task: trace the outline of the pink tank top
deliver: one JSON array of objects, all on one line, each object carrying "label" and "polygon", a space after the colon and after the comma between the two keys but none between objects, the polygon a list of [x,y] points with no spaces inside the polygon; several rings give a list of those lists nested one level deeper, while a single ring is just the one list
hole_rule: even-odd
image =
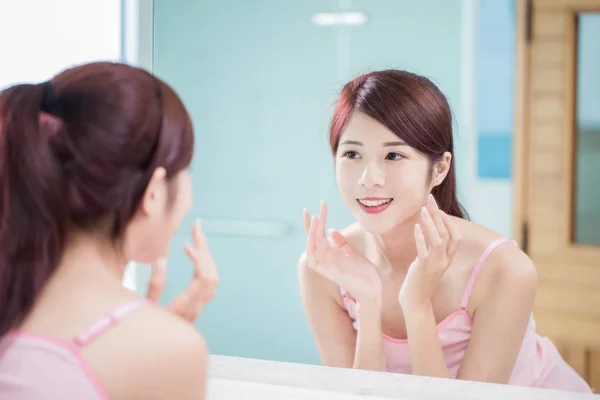
[{"label": "pink tank top", "polygon": [[[585,381],[562,359],[556,348],[548,338],[537,335],[533,314],[530,319],[517,361],[510,379],[509,384],[533,387],[540,387],[584,392],[588,393],[592,391]],[[473,268],[461,301],[460,308],[441,321],[437,326],[441,346],[451,377],[456,378],[461,362],[465,355],[471,334],[472,320],[467,312],[467,308],[471,292],[477,276],[486,259],[495,248],[504,243],[509,242],[516,243],[506,238],[500,238],[491,243],[485,250]],[[395,339],[384,335],[384,352],[388,372],[411,374],[410,358],[408,340],[404,339]],[[356,317],[356,304],[346,291],[342,289],[344,305],[349,315],[354,321],[353,326],[357,330]]]},{"label": "pink tank top", "polygon": [[54,400],[75,399],[88,400],[109,399],[85,361],[81,355],[81,349],[103,333],[115,325],[128,314],[149,301],[145,299],[137,299],[118,308],[98,320],[70,341],[52,338],[20,330],[12,331],[0,340],[0,398],[4,400],[32,400],[41,399]]}]

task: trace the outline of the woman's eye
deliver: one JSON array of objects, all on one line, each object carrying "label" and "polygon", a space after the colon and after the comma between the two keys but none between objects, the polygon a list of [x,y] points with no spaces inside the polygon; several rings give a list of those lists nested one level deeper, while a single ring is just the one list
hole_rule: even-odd
[{"label": "woman's eye", "polygon": [[355,151],[348,151],[344,153],[343,157],[344,157],[352,159],[356,159],[360,158],[360,155]]},{"label": "woman's eye", "polygon": [[404,158],[405,157],[401,154],[397,153],[388,153],[388,156],[387,154],[386,159],[393,160],[393,161],[398,160],[400,160]]}]

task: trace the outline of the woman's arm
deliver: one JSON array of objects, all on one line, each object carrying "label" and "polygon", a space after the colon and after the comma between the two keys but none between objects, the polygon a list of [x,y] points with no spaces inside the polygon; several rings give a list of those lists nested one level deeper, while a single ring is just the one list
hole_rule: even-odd
[{"label": "woman's arm", "polygon": [[434,198],[430,195],[426,206],[421,211],[421,221],[414,227],[415,242],[417,250],[417,256],[415,260],[410,266],[399,294],[399,301],[403,310],[407,332],[412,373],[418,375],[446,378],[450,377],[439,339],[432,303],[432,298],[439,280],[448,268],[457,248],[462,236],[449,216],[439,210]]},{"label": "woman's arm", "polygon": [[404,315],[408,339],[412,375],[418,375],[445,378],[450,378],[449,373],[439,340],[438,331],[432,306],[430,305],[421,309],[406,310]]},{"label": "woman's arm", "polygon": [[[482,298],[474,313],[471,337],[457,377],[458,379],[499,383],[508,383],[518,355],[531,313],[537,285],[537,273],[530,259],[516,247],[507,247],[491,255],[481,273],[473,290],[482,296],[472,296],[472,300],[478,297]],[[413,374],[437,377],[450,377],[439,340],[434,314],[431,306],[425,306],[418,309],[406,310],[405,316]]]},{"label": "woman's arm", "polygon": [[458,373],[458,379],[508,384],[521,347],[532,310],[537,286],[537,272],[531,259],[518,248],[511,246],[505,246],[491,254],[480,273],[470,300],[476,302],[471,336],[467,351]]},{"label": "woman's arm", "polygon": [[385,359],[383,353],[383,341],[381,329],[381,310],[377,303],[358,307],[357,313],[359,333],[354,330],[351,319],[344,308],[336,301],[334,296],[339,296],[338,286],[317,272],[308,267],[305,253],[299,260],[298,272],[301,295],[308,321],[314,336],[323,365],[330,366],[371,370],[386,371]]},{"label": "woman's arm", "polygon": [[370,304],[357,305],[357,324],[358,330],[357,339],[357,343],[355,351],[353,368],[358,369],[380,371],[384,372],[387,370],[385,357],[384,353],[381,314],[381,305],[374,303]]}]

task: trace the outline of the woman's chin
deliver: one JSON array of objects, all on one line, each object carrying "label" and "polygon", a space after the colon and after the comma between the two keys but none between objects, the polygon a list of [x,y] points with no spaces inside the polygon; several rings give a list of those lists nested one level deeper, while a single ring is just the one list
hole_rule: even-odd
[{"label": "woman's chin", "polygon": [[375,235],[382,235],[393,231],[410,222],[413,218],[401,215],[385,215],[378,216],[362,215],[355,215],[356,220],[361,228],[366,232]]}]

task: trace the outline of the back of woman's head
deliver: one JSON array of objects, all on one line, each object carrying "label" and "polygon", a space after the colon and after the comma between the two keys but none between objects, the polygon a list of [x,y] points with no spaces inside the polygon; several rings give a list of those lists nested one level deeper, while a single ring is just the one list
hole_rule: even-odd
[{"label": "back of woman's head", "polygon": [[110,240],[117,241],[134,215],[154,171],[159,167],[165,168],[168,180],[191,163],[193,148],[193,133],[191,121],[183,104],[171,88],[147,72],[127,65],[112,63],[92,63],[66,70],[45,83],[16,85],[1,92],[0,99],[0,309],[0,335],[17,326],[32,307],[40,290],[59,264],[69,232],[75,231],[97,231],[102,228]]},{"label": "back of woman's head", "polygon": [[[452,113],[447,99],[435,84],[423,76],[400,70],[382,70],[361,75],[349,82],[343,87],[335,108],[330,127],[330,145],[334,158],[337,153],[341,137],[354,112],[359,112],[377,121],[408,145],[428,157],[430,161],[430,168],[443,158],[445,152],[450,152],[454,157],[452,123]],[[452,159],[447,175],[442,183],[432,189],[432,193],[441,209],[448,214],[467,219],[466,212],[457,200],[455,164]]]}]

